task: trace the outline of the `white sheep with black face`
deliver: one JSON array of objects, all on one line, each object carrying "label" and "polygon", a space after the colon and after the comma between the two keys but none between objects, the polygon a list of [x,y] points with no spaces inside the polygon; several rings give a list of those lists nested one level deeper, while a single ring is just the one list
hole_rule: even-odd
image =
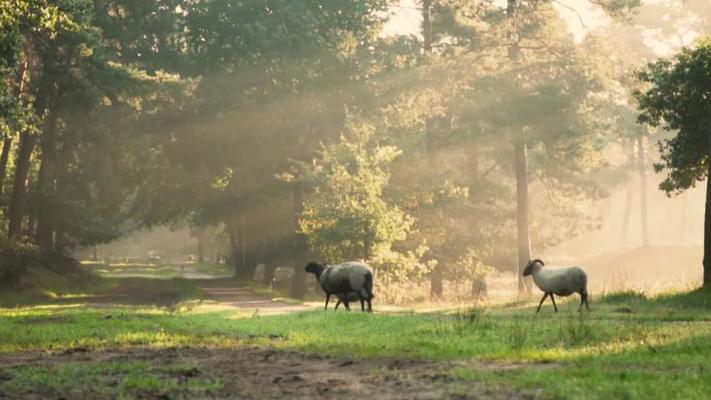
[{"label": "white sheep with black face", "polygon": [[305,272],[313,273],[316,277],[319,284],[326,294],[326,300],[325,307],[326,309],[331,295],[336,295],[343,304],[346,309],[350,311],[349,302],[349,298],[354,292],[360,301],[362,311],[365,311],[365,301],[368,305],[368,312],[372,312],[372,308],[371,301],[373,297],[373,269],[368,265],[361,262],[349,262],[333,265],[326,265],[315,262],[311,262],[305,266]]},{"label": "white sheep with black face", "polygon": [[545,293],[539,304],[536,312],[539,312],[542,304],[547,297],[550,296],[556,312],[558,311],[557,306],[554,299],[554,295],[566,297],[574,293],[579,293],[581,297],[581,302],[578,311],[582,310],[584,304],[589,311],[588,293],[587,290],[587,275],[581,268],[577,267],[553,268],[543,268],[545,264],[540,259],[536,259],[529,262],[523,272],[523,276],[531,275],[536,286]]}]

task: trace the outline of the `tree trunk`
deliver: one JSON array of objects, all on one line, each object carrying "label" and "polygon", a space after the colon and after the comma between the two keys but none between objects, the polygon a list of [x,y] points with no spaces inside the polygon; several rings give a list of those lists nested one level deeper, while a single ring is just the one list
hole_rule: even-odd
[{"label": "tree trunk", "polygon": [[[633,195],[632,182],[625,182],[625,202],[619,241],[620,246],[626,243],[629,230],[629,225],[631,217],[632,209]],[[626,140],[625,143],[624,148],[626,152],[633,161],[634,158],[634,143],[630,140]]]},{"label": "tree trunk", "polygon": [[53,112],[47,117],[49,118],[46,130],[42,134],[41,142],[42,152],[40,169],[38,175],[36,193],[33,205],[35,209],[33,213],[36,217],[37,225],[36,242],[43,251],[49,251],[53,249],[53,216],[51,212],[53,208],[50,202],[55,189],[54,184],[54,173],[56,154],[56,142],[55,138],[56,132],[57,114]]},{"label": "tree trunk", "polygon": [[642,241],[643,247],[649,247],[648,211],[648,197],[647,188],[646,165],[645,156],[644,137],[640,135],[637,139],[638,153],[638,170],[640,181],[640,199],[641,205],[640,209],[642,236]]},{"label": "tree trunk", "polygon": [[[517,227],[518,261],[518,290],[520,294],[531,292],[531,282],[530,278],[523,278],[522,273],[531,258],[531,247],[528,216],[529,217],[527,164],[527,152],[525,139],[522,132],[517,132],[513,138],[516,175],[517,195]],[[507,36],[510,42],[508,49],[508,56],[512,64],[517,65],[519,60],[519,49],[516,38],[516,31],[510,30]],[[507,0],[507,9],[506,14],[509,19],[513,20],[516,14],[517,0]]]},{"label": "tree trunk", "polygon": [[627,237],[629,229],[629,223],[631,218],[632,208],[632,201],[633,193],[632,189],[631,182],[625,182],[625,204],[622,218],[622,222],[620,234],[619,244],[622,245],[627,242]]},{"label": "tree trunk", "polygon": [[264,264],[263,284],[268,285],[272,285],[275,275],[276,266],[273,262],[268,262]]},{"label": "tree trunk", "polygon": [[4,138],[2,152],[0,156],[0,195],[2,194],[3,190],[4,181],[6,174],[7,165],[10,151],[12,147],[12,138],[8,136]]},{"label": "tree trunk", "polygon": [[711,139],[709,139],[707,144],[708,148],[708,162],[706,200],[705,215],[704,238],[703,278],[703,287],[707,288],[711,288]]},{"label": "tree trunk", "polygon": [[686,191],[680,195],[680,200],[682,203],[680,211],[679,222],[679,229],[678,238],[679,244],[685,243],[685,239],[687,235],[686,226],[688,210],[688,192]]},{"label": "tree trunk", "polygon": [[240,239],[238,236],[238,230],[236,225],[234,222],[226,223],[225,229],[227,232],[229,239],[230,249],[230,253],[225,263],[232,265],[234,269],[236,278],[238,276],[238,272],[241,268],[242,262],[242,255]]},{"label": "tree trunk", "polygon": [[234,230],[235,234],[235,241],[233,249],[233,254],[235,262],[235,277],[239,279],[251,279],[253,274],[252,261],[252,245],[250,240],[249,244],[246,238],[247,229],[245,218],[240,218]]},{"label": "tree trunk", "polygon": [[307,245],[305,236],[298,231],[298,223],[303,211],[303,186],[298,183],[294,185],[293,192],[292,203],[294,227],[295,236],[294,253],[294,274],[291,286],[291,296],[297,298],[303,298],[307,292],[306,277],[306,273],[303,266],[306,264]]},{"label": "tree trunk", "polygon": [[[432,0],[422,0],[422,24],[423,46],[424,51],[429,54],[432,50],[432,41],[433,43],[431,16]],[[430,295],[432,299],[437,299],[442,297],[443,293],[443,275],[442,266],[439,262],[431,272],[430,279]],[[428,129],[431,125],[425,120],[426,150],[430,170],[434,171],[436,164],[434,157],[435,150],[432,136],[432,132]]]},{"label": "tree trunk", "polygon": [[[0,156],[0,195],[2,194],[9,156],[12,146],[12,137],[9,136],[4,138],[2,153]],[[18,72],[18,81],[16,93],[17,101],[20,102],[24,92],[24,85],[28,62],[26,61],[20,64],[20,68]]]},{"label": "tree trunk", "polygon": [[203,228],[198,228],[197,235],[197,246],[198,258],[198,262],[203,263],[204,261],[204,255],[205,251],[204,240],[205,233]]},{"label": "tree trunk", "polygon": [[432,49],[432,33],[431,16],[431,12],[432,0],[422,0],[422,15],[423,19],[422,23],[423,43],[423,48],[426,53],[430,53]]},{"label": "tree trunk", "polygon": [[8,215],[9,222],[8,227],[8,236],[12,239],[19,239],[22,234],[22,221],[23,223],[27,184],[27,180],[30,168],[32,152],[33,152],[36,140],[36,136],[23,131],[20,137],[20,144],[16,164],[15,177]]},{"label": "tree trunk", "polygon": [[531,282],[529,278],[523,278],[522,273],[531,258],[531,247],[529,227],[529,208],[528,187],[527,164],[527,153],[526,144],[523,138],[516,138],[514,143],[515,151],[516,182],[517,188],[517,231],[518,253],[518,287],[519,293],[531,293]]},{"label": "tree trunk", "polygon": [[[474,277],[471,282],[471,296],[474,301],[485,299],[488,295],[487,285],[485,277]],[[470,174],[475,184],[479,180],[480,160],[480,151],[478,146],[474,145],[469,153],[468,162],[469,160]]]}]

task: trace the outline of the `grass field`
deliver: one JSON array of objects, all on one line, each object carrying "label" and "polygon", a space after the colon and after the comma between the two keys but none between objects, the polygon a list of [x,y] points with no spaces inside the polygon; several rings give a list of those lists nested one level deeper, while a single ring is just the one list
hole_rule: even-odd
[{"label": "grass field", "polygon": [[[261,316],[250,311],[231,310],[214,312],[205,307],[192,307],[202,296],[191,280],[129,279],[104,280],[92,294],[59,293],[55,298],[25,302],[25,306],[0,308],[0,361],[5,367],[0,373],[0,397],[131,398],[182,398],[222,396],[244,388],[245,383],[235,382],[234,360],[249,354],[239,365],[259,365],[274,351],[290,355],[283,362],[284,371],[315,368],[310,355],[329,360],[355,362],[364,379],[375,380],[384,375],[422,385],[425,375],[430,377],[417,393],[436,388],[431,398],[448,397],[508,398],[513,397],[597,399],[706,398],[711,388],[711,292],[698,291],[647,298],[637,293],[614,294],[592,302],[592,313],[576,313],[576,301],[563,302],[557,314],[548,305],[537,315],[532,301],[482,309],[469,308],[430,313],[402,312],[379,313],[371,314],[313,311],[281,315]],[[276,383],[278,368],[272,364],[266,374]],[[395,371],[387,365],[395,360],[404,364]],[[335,369],[329,364],[319,374]]]}]

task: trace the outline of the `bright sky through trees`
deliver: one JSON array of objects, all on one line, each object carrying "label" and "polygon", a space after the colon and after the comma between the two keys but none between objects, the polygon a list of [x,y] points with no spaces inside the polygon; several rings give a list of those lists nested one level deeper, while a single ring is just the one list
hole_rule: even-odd
[{"label": "bright sky through trees", "polygon": [[[610,17],[603,12],[599,7],[592,4],[587,0],[555,0],[554,5],[562,17],[567,21],[569,29],[575,37],[575,41],[579,43],[584,39],[587,33],[606,26],[612,22]],[[398,6],[393,6],[391,11],[392,15],[381,34],[383,36],[400,35],[420,35],[421,13],[419,9],[417,0],[402,0]],[[644,35],[646,44],[662,57],[668,55],[685,45],[690,45],[699,36],[699,32],[682,28],[683,24],[673,41],[662,32],[655,30],[645,30]],[[681,3],[681,0],[645,0],[644,3],[650,4],[667,3]],[[502,7],[506,7],[506,0],[494,1]],[[672,19],[674,16],[666,15],[664,19]]]}]

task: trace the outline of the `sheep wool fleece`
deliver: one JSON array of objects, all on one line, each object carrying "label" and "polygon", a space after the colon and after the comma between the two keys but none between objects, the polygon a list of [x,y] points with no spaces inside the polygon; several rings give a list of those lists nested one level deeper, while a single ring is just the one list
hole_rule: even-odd
[{"label": "sheep wool fleece", "polygon": [[334,265],[329,265],[320,277],[319,282],[323,289],[329,293],[338,293],[353,292],[359,290],[363,290],[362,295],[367,298],[367,294],[364,290],[366,275],[373,276],[373,271],[371,267],[361,262],[348,262],[340,264]]},{"label": "sheep wool fleece", "polygon": [[576,266],[569,268],[544,268],[533,274],[533,279],[537,286],[546,292],[550,292],[560,296],[567,296],[578,290],[586,287],[587,280],[584,271]]}]

